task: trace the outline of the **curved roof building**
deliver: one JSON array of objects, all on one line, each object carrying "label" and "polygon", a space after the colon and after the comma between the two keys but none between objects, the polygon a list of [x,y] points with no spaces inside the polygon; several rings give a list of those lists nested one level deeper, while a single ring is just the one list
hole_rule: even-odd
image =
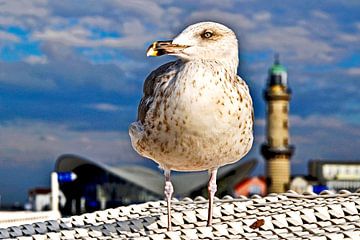
[{"label": "curved roof building", "polygon": [[[75,214],[124,205],[148,201],[152,200],[163,199],[163,194],[164,178],[161,172],[137,165],[117,167],[110,166],[100,163],[76,155],[66,154],[59,157],[56,162],[55,172],[74,172],[77,176],[76,180],[72,182],[60,183],[60,187],[66,198],[66,202],[65,206],[62,210],[62,214]],[[233,193],[233,189],[236,184],[249,175],[258,162],[254,159],[246,162],[239,161],[238,163],[226,166],[220,169],[218,175],[218,184],[219,188],[217,196],[221,196]],[[207,172],[193,172],[189,173],[174,174],[172,177],[176,197],[192,197],[205,194],[208,181],[208,176]]]}]

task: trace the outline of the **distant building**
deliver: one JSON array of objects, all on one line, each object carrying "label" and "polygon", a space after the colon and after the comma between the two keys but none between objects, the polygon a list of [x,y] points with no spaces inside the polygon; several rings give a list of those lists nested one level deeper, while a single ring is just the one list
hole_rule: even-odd
[{"label": "distant building", "polygon": [[309,160],[309,172],[310,176],[316,177],[320,185],[326,186],[329,190],[336,190],[346,189],[350,191],[355,191],[360,188],[360,161],[344,161],[322,160]]},{"label": "distant building", "polygon": [[[30,189],[28,195],[28,201],[30,205],[30,210],[35,211],[48,211],[50,210],[51,202],[51,189],[49,188],[33,188],[35,189]],[[59,195],[60,202],[59,200],[61,206],[65,204],[65,199],[64,195],[61,191]]]},{"label": "distant building", "polygon": [[265,196],[267,192],[266,180],[265,177],[251,177],[245,179],[237,184],[234,188],[234,193],[235,197],[246,196],[251,196],[257,194],[255,195]]},{"label": "distant building", "polygon": [[[58,158],[55,167],[55,172],[71,172],[75,173],[77,177],[75,181],[60,184],[60,188],[66,198],[65,206],[60,210],[64,214],[75,214],[124,205],[154,200],[163,199],[163,194],[164,178],[160,171],[155,171],[151,169],[139,166],[112,167],[91,161],[81,157],[73,155],[63,155]],[[207,194],[208,174],[205,170],[205,172],[200,172],[177,174],[172,174],[172,180],[175,192],[175,197],[193,197]],[[247,177],[257,164],[256,159],[248,161],[233,164],[220,168],[218,174],[218,189],[217,196],[220,197],[233,192],[234,187],[238,182]]]},{"label": "distant building", "polygon": [[[306,192],[314,192],[314,190],[316,190],[316,186],[318,186],[318,182],[316,178],[315,177],[307,176],[293,176],[291,180],[289,185],[289,189],[294,191],[300,194],[302,194]],[[315,185],[315,189],[314,188]]]},{"label": "distant building", "polygon": [[289,128],[289,103],[291,96],[291,91],[288,85],[286,69],[279,63],[279,59],[276,57],[274,64],[269,70],[269,75],[267,80],[267,84],[264,95],[267,105],[267,121],[266,132],[267,142],[262,145],[261,152],[266,160],[266,173],[269,193],[279,193],[284,192],[289,188],[290,174],[290,159],[294,151],[294,146],[290,145]]},{"label": "distant building", "polygon": [[28,198],[29,202],[31,205],[31,210],[36,211],[42,211],[49,210],[50,208],[51,202],[51,189],[49,188],[35,188],[30,190],[29,191]]}]

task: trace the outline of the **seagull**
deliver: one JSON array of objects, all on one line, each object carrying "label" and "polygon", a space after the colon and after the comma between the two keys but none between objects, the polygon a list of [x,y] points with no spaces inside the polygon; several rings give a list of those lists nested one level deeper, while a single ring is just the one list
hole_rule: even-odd
[{"label": "seagull", "polygon": [[189,26],[171,41],[156,41],[147,49],[147,56],[173,55],[178,59],[165,64],[150,73],[144,82],[143,96],[138,107],[138,114],[137,121],[132,123],[129,128],[129,133],[133,148],[141,155],[158,163],[160,168],[164,170],[165,180],[164,193],[167,201],[168,221],[168,230],[171,231],[171,199],[174,191],[170,176],[171,171],[208,171],[210,175],[208,185],[209,198],[208,217],[207,225],[212,226],[213,205],[214,197],[217,190],[216,179],[217,171],[219,167],[236,162],[245,156],[251,148],[253,141],[253,110],[252,101],[247,84],[237,75],[238,59],[238,43],[235,33],[224,25],[214,22],[201,22]]}]

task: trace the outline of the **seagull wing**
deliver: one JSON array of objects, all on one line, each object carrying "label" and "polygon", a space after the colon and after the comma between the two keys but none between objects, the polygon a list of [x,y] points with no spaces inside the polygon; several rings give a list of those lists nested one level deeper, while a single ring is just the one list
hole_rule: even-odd
[{"label": "seagull wing", "polygon": [[249,106],[250,104],[251,111],[252,129],[254,132],[254,112],[252,99],[250,95],[250,91],[248,86],[244,80],[239,76],[237,76],[239,83],[237,86],[241,92],[245,92],[244,93],[249,96],[245,98],[247,99]]},{"label": "seagull wing", "polygon": [[139,121],[143,124],[145,120],[146,116],[147,113],[152,103],[157,92],[161,90],[160,86],[167,82],[172,78],[174,74],[173,70],[178,61],[172,61],[161,66],[155,70],[151,72],[144,82],[143,92],[143,96],[140,102],[138,109],[138,114],[137,121]]}]

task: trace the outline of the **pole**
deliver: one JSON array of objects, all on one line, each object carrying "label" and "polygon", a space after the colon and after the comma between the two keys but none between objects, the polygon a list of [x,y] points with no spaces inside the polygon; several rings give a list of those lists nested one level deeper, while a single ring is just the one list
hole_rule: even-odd
[{"label": "pole", "polygon": [[52,172],[51,175],[51,207],[52,211],[60,212],[59,211],[59,189],[58,176],[56,172]]}]

